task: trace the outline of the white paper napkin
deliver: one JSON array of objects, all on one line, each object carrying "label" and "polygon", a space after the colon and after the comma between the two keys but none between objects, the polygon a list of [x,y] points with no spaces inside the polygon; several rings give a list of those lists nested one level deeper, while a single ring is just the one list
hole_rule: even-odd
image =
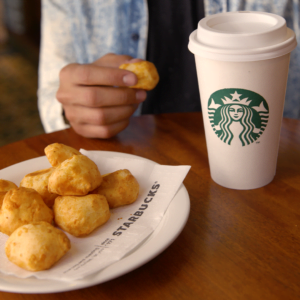
[{"label": "white paper napkin", "polygon": [[30,272],[22,269],[10,262],[5,255],[5,243],[8,237],[0,232],[0,272],[6,274],[22,278],[33,276],[40,279],[46,279],[68,281],[76,280],[100,271],[111,264],[119,260],[140,244],[156,229],[163,217],[171,201],[177,192],[189,170],[191,166],[169,166],[159,165],[145,159],[121,157],[116,156],[111,158],[101,157],[101,152],[81,150],[82,153],[90,158],[97,164],[101,174],[109,173],[121,169],[128,169],[136,178],[140,185],[140,191],[139,196],[136,202],[132,204],[111,210],[111,217],[107,223],[97,229],[86,237],[78,238],[67,234],[71,242],[71,250],[49,270],[37,272]]}]

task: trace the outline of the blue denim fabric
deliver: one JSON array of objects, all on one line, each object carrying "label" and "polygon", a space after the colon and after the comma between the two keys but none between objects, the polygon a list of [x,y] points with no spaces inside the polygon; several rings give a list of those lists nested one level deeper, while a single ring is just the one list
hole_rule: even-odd
[{"label": "blue denim fabric", "polygon": [[62,106],[56,99],[56,92],[59,86],[59,73],[61,69],[68,64],[74,62],[85,64],[86,63],[91,63],[107,53],[125,54],[140,58],[145,59],[146,55],[147,32],[148,28],[148,12],[146,0],[43,0],[42,5],[41,46],[39,74],[38,105],[42,122],[46,132],[58,130],[68,127],[65,123],[62,114]]},{"label": "blue denim fabric", "polygon": [[[91,63],[107,53],[125,54],[144,59],[146,55],[148,24],[148,13],[147,0],[42,0],[42,33],[39,72],[38,106],[45,131],[49,132],[66,128],[62,113],[62,106],[56,99],[56,92],[59,86],[59,71],[66,65],[73,62],[84,63]],[[206,15],[225,11],[248,10],[265,11],[278,14],[286,18],[288,27],[292,28],[296,33],[298,42],[300,37],[299,6],[299,0],[204,0]],[[292,118],[300,118],[300,44],[296,49],[292,52],[284,116]]]}]

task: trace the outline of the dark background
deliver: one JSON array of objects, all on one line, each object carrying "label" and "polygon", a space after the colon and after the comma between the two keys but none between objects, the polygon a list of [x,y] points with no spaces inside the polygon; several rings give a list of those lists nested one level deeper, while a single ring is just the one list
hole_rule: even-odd
[{"label": "dark background", "polygon": [[40,27],[41,7],[40,0],[0,0],[1,14],[0,27],[0,146],[33,136],[44,133],[39,116],[37,105],[37,79],[40,37]]}]

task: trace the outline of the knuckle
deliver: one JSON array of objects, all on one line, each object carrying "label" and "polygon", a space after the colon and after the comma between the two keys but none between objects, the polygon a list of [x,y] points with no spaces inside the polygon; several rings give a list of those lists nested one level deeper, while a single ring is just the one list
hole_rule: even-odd
[{"label": "knuckle", "polygon": [[56,99],[61,103],[65,103],[68,98],[67,94],[66,94],[60,87],[56,93]]},{"label": "knuckle", "polygon": [[59,77],[60,81],[64,81],[68,79],[70,77],[71,69],[78,64],[69,64],[65,66],[60,70],[59,75]]},{"label": "knuckle", "polygon": [[78,78],[78,81],[83,84],[88,84],[89,82],[90,76],[91,74],[90,69],[88,65],[81,65],[76,68],[75,67],[74,73],[76,78]]},{"label": "knuckle", "polygon": [[64,106],[64,111],[66,119],[72,124],[72,123],[76,122],[76,118],[74,114],[73,112],[72,114],[72,111],[68,109],[69,108]]},{"label": "knuckle", "polygon": [[85,137],[89,137],[87,132],[85,131],[87,130],[84,130],[83,126],[81,126],[75,123],[76,124],[72,124],[71,122],[71,125],[75,132],[80,135]]},{"label": "knuckle", "polygon": [[96,114],[94,122],[98,125],[100,126],[104,126],[106,123],[105,113],[103,109],[98,109],[97,112],[97,114]]},{"label": "knuckle", "polygon": [[97,102],[97,94],[95,89],[91,88],[85,88],[85,91],[83,97],[84,103],[88,106],[96,106]]},{"label": "knuckle", "polygon": [[117,134],[108,126],[103,126],[101,129],[101,138],[106,139],[113,137],[113,136]]},{"label": "knuckle", "polygon": [[60,70],[59,75],[59,79],[61,83],[67,83],[73,80],[77,81],[78,83],[85,84],[89,83],[89,81],[91,74],[91,70],[88,64],[84,65],[84,64],[73,63],[68,65],[67,65]]},{"label": "knuckle", "polygon": [[103,58],[107,58],[114,57],[117,55],[111,52],[108,53],[103,56]]},{"label": "knuckle", "polygon": [[94,62],[94,64],[99,65],[105,64],[107,62],[113,60],[116,55],[117,54],[111,53],[107,53]]}]

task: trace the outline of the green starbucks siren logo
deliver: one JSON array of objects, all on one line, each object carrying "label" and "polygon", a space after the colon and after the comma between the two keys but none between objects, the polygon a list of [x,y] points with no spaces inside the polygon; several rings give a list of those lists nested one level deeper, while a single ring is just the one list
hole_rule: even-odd
[{"label": "green starbucks siren logo", "polygon": [[225,143],[231,145],[238,142],[236,139],[240,141],[239,143],[243,146],[248,145],[257,140],[264,131],[268,123],[269,109],[267,102],[262,96],[252,91],[241,89],[235,89],[231,88],[229,89],[224,89],[214,92],[210,97],[208,103],[208,112],[211,125],[217,136]]}]

